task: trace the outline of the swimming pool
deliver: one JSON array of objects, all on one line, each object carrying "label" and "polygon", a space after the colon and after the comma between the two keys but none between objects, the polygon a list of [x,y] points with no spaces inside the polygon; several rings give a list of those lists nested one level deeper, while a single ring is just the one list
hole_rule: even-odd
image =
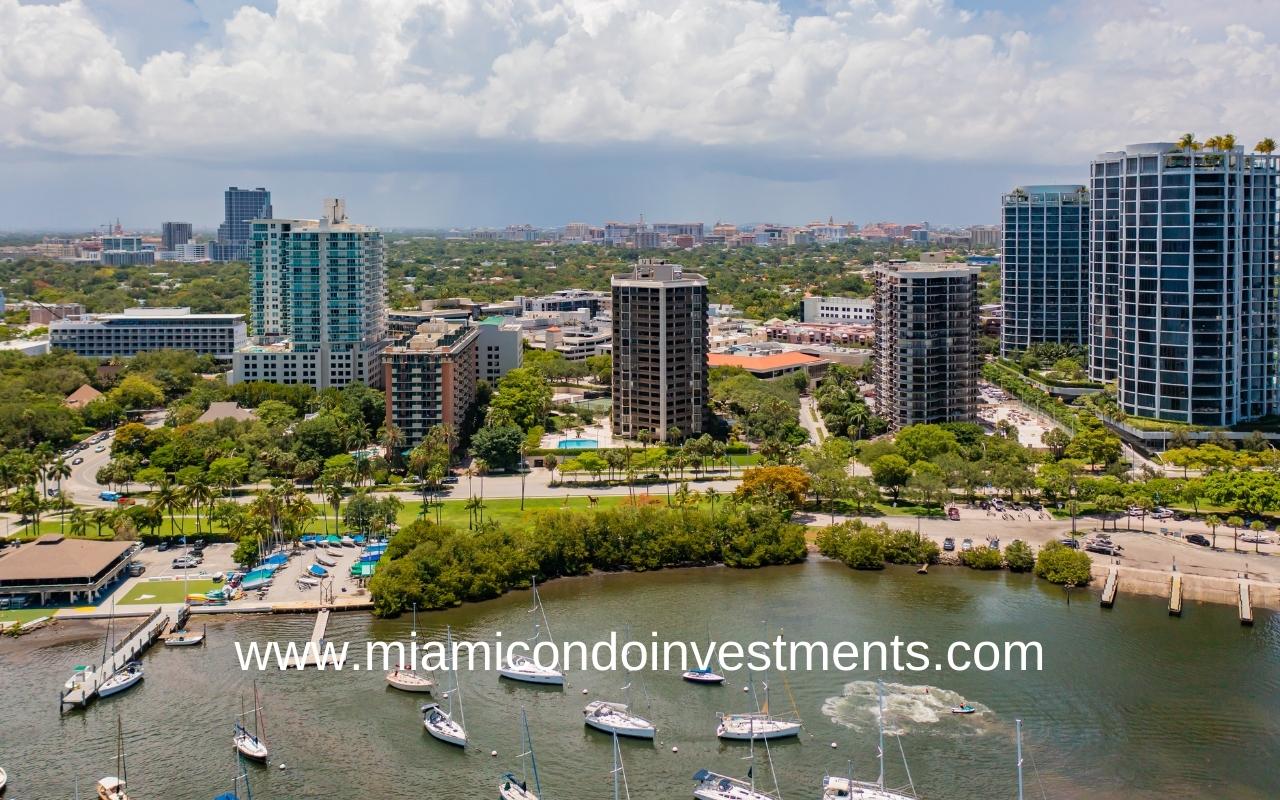
[{"label": "swimming pool", "polygon": [[592,439],[580,439],[561,439],[557,445],[557,449],[586,449],[599,448],[598,440]]}]

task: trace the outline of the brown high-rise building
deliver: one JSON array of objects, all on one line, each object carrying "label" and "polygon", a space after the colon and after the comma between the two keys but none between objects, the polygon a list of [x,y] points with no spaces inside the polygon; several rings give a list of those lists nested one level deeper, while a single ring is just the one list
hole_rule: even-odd
[{"label": "brown high-rise building", "polygon": [[421,324],[414,335],[382,352],[383,382],[386,399],[386,423],[397,427],[403,433],[405,449],[415,447],[435,425],[462,427],[467,411],[475,400],[476,384],[478,328],[470,324],[437,320]]},{"label": "brown high-rise building", "polygon": [[960,264],[911,262],[882,265],[875,267],[875,360],[876,412],[895,430],[912,424],[971,421],[976,417],[979,368],[979,339],[978,268]]},{"label": "brown high-rise building", "polygon": [[707,279],[701,275],[683,272],[681,267],[658,259],[641,259],[630,273],[612,276],[613,356],[613,390],[612,423],[614,435],[635,438],[644,430],[656,440],[667,440],[675,428],[682,439],[702,434],[706,428],[708,393],[708,372]]}]

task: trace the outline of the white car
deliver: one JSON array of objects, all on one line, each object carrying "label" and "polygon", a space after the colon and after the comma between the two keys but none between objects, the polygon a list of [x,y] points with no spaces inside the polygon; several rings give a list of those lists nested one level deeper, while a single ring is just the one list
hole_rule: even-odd
[{"label": "white car", "polygon": [[1263,533],[1258,533],[1251,532],[1240,535],[1240,541],[1251,543],[1269,544],[1271,542],[1271,538],[1267,535]]},{"label": "white car", "polygon": [[1170,509],[1162,507],[1154,509],[1152,516],[1155,520],[1164,520],[1173,518],[1174,512]]},{"label": "white car", "polygon": [[94,453],[103,453],[107,448],[103,445],[99,445],[94,448]]}]

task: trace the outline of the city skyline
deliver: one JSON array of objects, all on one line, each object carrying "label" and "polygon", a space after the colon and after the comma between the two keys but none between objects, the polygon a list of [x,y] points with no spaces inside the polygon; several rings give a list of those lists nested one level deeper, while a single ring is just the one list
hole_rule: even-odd
[{"label": "city skyline", "polygon": [[[994,222],[1000,206],[991,199],[1015,184],[1084,182],[1084,163],[1117,143],[1175,140],[1180,133],[1234,131],[1245,144],[1274,133],[1268,113],[1280,25],[1258,0],[1203,7],[1184,0],[1034,6],[1000,0],[890,1],[841,4],[744,2],[519,4],[507,10],[408,2],[396,5],[198,0],[141,16],[128,0],[53,4],[0,0],[0,165],[12,190],[0,202],[0,230],[80,230],[120,216],[134,229],[180,218],[205,228],[220,218],[213,194],[230,185],[272,187],[278,205],[301,206],[317,196],[341,194],[382,229],[476,227],[638,218],[799,222],[811,218],[920,219],[958,225]],[[292,82],[312,90],[280,94]]]}]

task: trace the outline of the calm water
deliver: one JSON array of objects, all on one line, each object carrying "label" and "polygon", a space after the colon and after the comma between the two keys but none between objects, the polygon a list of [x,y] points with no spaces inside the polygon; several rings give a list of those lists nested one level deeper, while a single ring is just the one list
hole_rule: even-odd
[{"label": "calm water", "polygon": [[[1161,600],[1122,596],[1114,611],[1100,610],[1093,596],[1079,592],[1068,609],[1059,590],[1016,576],[941,570],[923,578],[906,571],[865,575],[825,562],[751,572],[719,569],[595,577],[551,583],[541,592],[556,636],[590,640],[614,628],[701,641],[711,632],[744,640],[759,637],[764,619],[794,639],[863,640],[918,637],[940,651],[952,640],[1039,639],[1046,649],[1045,671],[1031,674],[794,674],[788,680],[807,730],[800,741],[772,744],[771,756],[785,798],[816,798],[822,773],[847,769],[873,777],[876,730],[871,680],[882,676],[890,685],[888,726],[898,731],[917,789],[926,799],[1015,797],[1013,719],[1024,718],[1028,796],[1058,798],[1276,798],[1280,788],[1280,617],[1262,611],[1253,630],[1241,629],[1228,606],[1191,605],[1180,620],[1167,618]],[[284,761],[287,770],[250,766],[254,798],[493,798],[501,771],[518,768],[520,706],[529,713],[546,798],[570,800],[610,797],[611,742],[581,725],[582,687],[594,697],[618,696],[622,675],[574,673],[568,690],[534,689],[483,674],[463,674],[466,721],[475,746],[466,753],[428,738],[420,725],[419,698],[386,690],[380,674],[313,672],[261,676],[273,765]],[[309,617],[256,617],[211,621],[205,649],[154,649],[146,658],[147,678],[140,688],[59,719],[56,690],[73,665],[90,660],[102,645],[92,640],[0,656],[0,763],[10,774],[9,800],[70,799],[77,776],[84,796],[97,778],[114,772],[116,716],[125,720],[131,794],[135,800],[207,800],[228,786],[233,768],[229,729],[252,680],[234,665],[234,639],[308,638]],[[624,762],[633,799],[691,797],[689,776],[700,767],[744,775],[746,748],[715,740],[716,711],[747,709],[741,676],[722,689],[687,685],[673,675],[646,674],[639,681],[649,699],[636,702],[659,724],[658,745],[624,741]],[[418,618],[422,633],[441,636],[446,622],[460,635],[475,638],[529,630],[528,593],[518,593],[496,601]],[[335,616],[331,640],[406,637],[410,621],[373,622],[365,615]],[[946,708],[959,695],[987,710],[975,717],[953,717]],[[890,783],[905,784],[902,760],[891,740],[887,762]],[[788,704],[775,674],[774,706]],[[763,763],[756,776],[772,786]]]}]

